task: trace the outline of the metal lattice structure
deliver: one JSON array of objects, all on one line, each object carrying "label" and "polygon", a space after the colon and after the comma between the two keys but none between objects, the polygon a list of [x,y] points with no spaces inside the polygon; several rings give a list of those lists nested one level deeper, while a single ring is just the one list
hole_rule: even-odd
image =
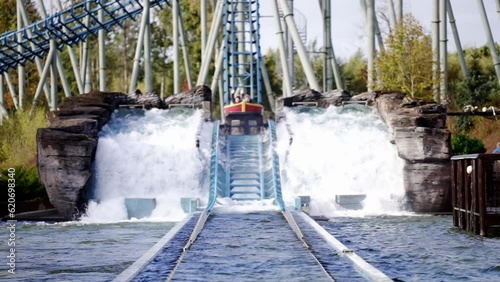
[{"label": "metal lattice structure", "polygon": [[260,24],[259,1],[255,0],[228,0],[224,2],[223,15],[224,43],[225,48],[223,62],[225,105],[230,104],[233,94],[249,94],[253,101],[255,98],[257,103],[262,103],[262,79],[261,68],[260,31]]},{"label": "metal lattice structure", "polygon": [[[91,35],[97,36],[99,30],[104,29],[109,31],[111,27],[117,24],[121,26],[126,19],[133,19],[144,10],[140,0],[124,0],[120,1],[112,0],[87,0],[79,4],[75,5],[29,25],[20,30],[15,30],[4,33],[0,37],[0,74],[19,65],[25,65],[27,61],[32,61],[36,58],[42,58],[50,51],[50,40],[55,40],[57,49],[62,50],[65,45],[71,46],[85,40]],[[171,1],[163,0],[150,0],[150,7],[159,6],[163,4],[169,4]],[[99,10],[104,12],[104,21],[100,21],[98,17]]]}]

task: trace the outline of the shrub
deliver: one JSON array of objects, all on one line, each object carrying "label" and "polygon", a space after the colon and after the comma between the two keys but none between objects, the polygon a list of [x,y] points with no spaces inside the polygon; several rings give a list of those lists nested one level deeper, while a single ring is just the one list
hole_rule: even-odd
[{"label": "shrub", "polygon": [[[16,166],[14,179],[15,179],[15,196],[16,201],[22,201],[29,200],[37,198],[41,198],[48,199],[45,188],[43,186],[39,181],[36,168],[34,167],[27,169],[21,166]],[[7,194],[8,184],[8,173],[9,175],[8,169],[3,169],[0,173],[0,202],[7,202],[8,198],[8,192]]]},{"label": "shrub", "polygon": [[483,141],[477,138],[472,138],[464,134],[457,133],[452,136],[451,144],[454,156],[455,155],[471,154],[478,153],[485,153],[486,149]]},{"label": "shrub", "polygon": [[0,126],[0,169],[21,165],[25,167],[29,167],[34,166],[36,158],[36,136],[38,128],[46,127],[47,123],[44,109],[38,108],[30,119],[29,114],[29,110],[19,111],[14,114],[9,120],[4,120],[3,125]]}]

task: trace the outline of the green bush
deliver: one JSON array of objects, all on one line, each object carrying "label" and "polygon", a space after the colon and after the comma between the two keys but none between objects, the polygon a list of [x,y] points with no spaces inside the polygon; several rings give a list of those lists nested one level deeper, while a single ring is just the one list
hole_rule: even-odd
[{"label": "green bush", "polygon": [[29,110],[19,111],[12,115],[8,120],[4,120],[2,125],[0,127],[0,169],[21,165],[24,167],[31,167],[35,165],[36,157],[36,136],[38,128],[46,127],[47,123],[44,109],[39,108],[33,112],[31,119],[29,116]]},{"label": "green bush", "polygon": [[484,144],[482,140],[475,138],[471,138],[464,134],[457,133],[452,136],[451,144],[452,146],[453,154],[456,155],[472,154],[479,153],[485,153],[486,149]]},{"label": "green bush", "polygon": [[[15,171],[13,179],[15,179],[15,197],[16,201],[24,201],[33,199],[38,198],[48,199],[45,188],[43,186],[39,181],[36,168],[34,167],[27,169],[21,166],[14,167]],[[9,174],[8,169],[3,169],[0,173],[0,202],[7,202],[8,198],[8,184]]]}]

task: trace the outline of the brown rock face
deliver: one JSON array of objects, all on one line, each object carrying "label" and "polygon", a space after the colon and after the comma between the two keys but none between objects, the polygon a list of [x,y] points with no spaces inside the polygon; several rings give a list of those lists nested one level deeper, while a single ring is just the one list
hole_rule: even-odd
[{"label": "brown rock face", "polygon": [[95,158],[99,131],[109,120],[113,111],[121,104],[140,104],[146,107],[163,107],[163,103],[157,94],[151,93],[144,95],[115,93],[92,92],[87,94],[67,98],[60,106],[60,110],[49,113],[49,127],[37,130],[37,159],[39,176],[47,191],[51,204],[67,219],[71,219],[83,212],[87,199],[87,187],[92,171],[92,163]]},{"label": "brown rock face", "polygon": [[444,107],[436,103],[410,99],[399,93],[378,94],[375,99],[375,103],[382,118],[388,125],[392,134],[392,142],[396,144],[399,156],[406,161],[403,174],[407,199],[413,211],[418,212],[443,212],[451,210],[451,181],[450,160],[451,154],[450,133],[446,128],[446,111]]},{"label": "brown rock face", "polygon": [[195,107],[201,107],[204,101],[211,101],[211,97],[212,93],[210,88],[205,85],[201,85],[189,90],[175,95],[170,96],[165,99],[165,103],[168,108],[169,105],[178,104],[192,105]]}]

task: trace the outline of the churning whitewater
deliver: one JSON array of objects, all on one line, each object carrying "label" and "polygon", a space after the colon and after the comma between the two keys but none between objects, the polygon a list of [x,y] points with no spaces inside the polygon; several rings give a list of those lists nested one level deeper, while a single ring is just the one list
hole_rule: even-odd
[{"label": "churning whitewater", "polygon": [[[282,171],[283,194],[288,206],[295,196],[307,195],[311,197],[310,211],[312,215],[330,217],[346,215],[355,216],[390,214],[403,214],[402,204],[404,199],[403,172],[403,160],[398,157],[396,147],[390,143],[388,128],[373,109],[359,105],[349,105],[344,107],[330,107],[326,109],[306,108],[285,109],[287,123],[292,132],[293,142],[289,145],[289,131],[282,121],[278,127],[280,164]],[[347,210],[336,202],[336,195],[363,195],[367,196],[362,203],[362,209],[355,211]]]},{"label": "churning whitewater", "polygon": [[[156,207],[148,220],[155,219],[170,221],[179,221],[185,216],[180,203],[181,197],[192,197],[206,199],[208,194],[208,186],[202,185],[201,180],[207,172],[202,158],[208,156],[210,152],[198,152],[196,145],[196,136],[201,119],[201,112],[187,109],[158,110],[154,109],[149,111],[135,110],[121,110],[114,113],[110,122],[104,127],[100,134],[94,165],[91,193],[87,212],[81,221],[88,222],[114,222],[128,219],[125,203],[125,198],[156,198]],[[211,125],[205,124],[203,128],[203,140],[210,142]],[[201,148],[210,149],[202,144]]]}]

